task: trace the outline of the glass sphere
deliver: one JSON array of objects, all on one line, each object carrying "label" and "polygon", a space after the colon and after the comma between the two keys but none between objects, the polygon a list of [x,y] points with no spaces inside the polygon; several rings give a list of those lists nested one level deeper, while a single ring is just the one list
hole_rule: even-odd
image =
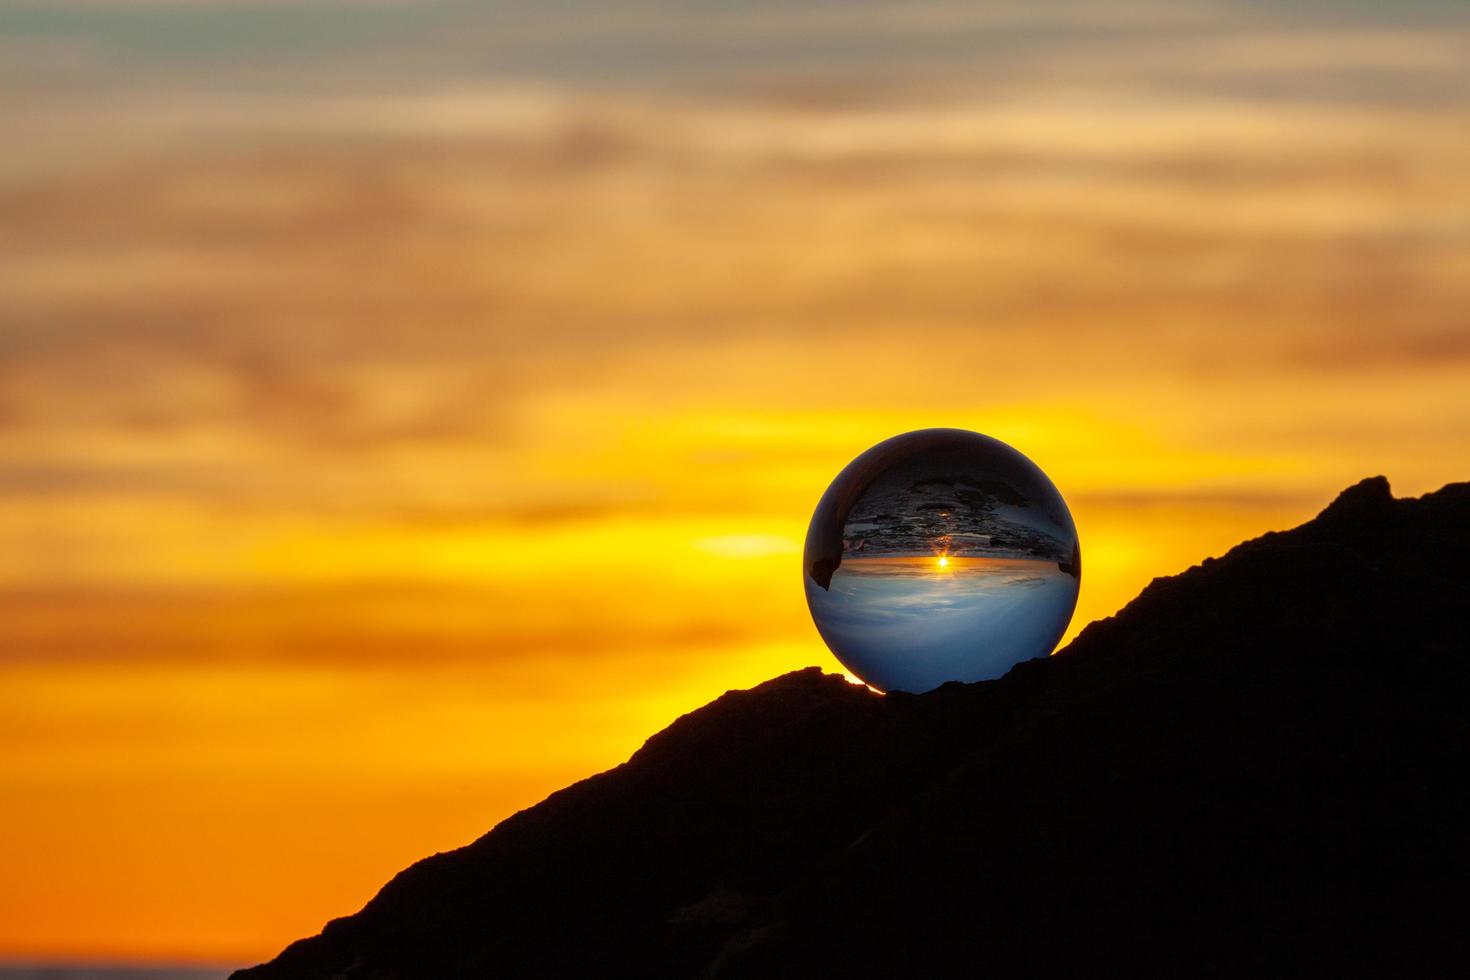
[{"label": "glass sphere", "polygon": [[836,477],[819,502],[809,528],[803,557],[805,594],[818,631],[837,658],[853,674],[880,691],[925,692],[949,681],[972,682],[1000,677],[1018,662],[1050,654],[1071,621],[1080,585],[1080,547],[1073,519],[1058,490],[1043,472],[1020,452],[991,437],[959,429],[926,429],[893,437],[860,454]]}]

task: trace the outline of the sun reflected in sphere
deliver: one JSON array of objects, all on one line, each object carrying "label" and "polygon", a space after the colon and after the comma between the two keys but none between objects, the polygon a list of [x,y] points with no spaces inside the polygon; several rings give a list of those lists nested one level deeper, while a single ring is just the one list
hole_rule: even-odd
[{"label": "sun reflected in sphere", "polygon": [[806,597],[818,630],[835,655],[852,674],[879,690],[924,692],[951,680],[969,682],[999,677],[1018,662],[1049,654],[1065,631],[1075,607],[1080,584],[1080,546],[1070,512],[1055,486],[1028,458],[998,440],[962,429],[929,429],[893,437],[861,454],[837,476],[819,503],[808,532],[803,561]]}]

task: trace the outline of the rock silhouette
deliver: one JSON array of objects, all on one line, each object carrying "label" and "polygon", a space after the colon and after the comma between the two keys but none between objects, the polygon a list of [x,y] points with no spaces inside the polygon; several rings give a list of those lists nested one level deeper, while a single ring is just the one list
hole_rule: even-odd
[{"label": "rock silhouette", "polygon": [[1470,577],[1470,484],[1455,484],[1421,498],[1395,500],[1382,477],[1358,483],[1302,528],[1263,536],[1147,589],[1116,616],[1091,625],[1059,655],[1021,664],[1000,680],[883,698],[812,667],[718,699],[656,734],[625,764],[556,793],[462,849],[425,859],[397,876],[362,910],[237,977],[252,980],[516,977],[769,978],[1061,975],[1277,976],[1465,975],[1464,893],[1470,881]]}]

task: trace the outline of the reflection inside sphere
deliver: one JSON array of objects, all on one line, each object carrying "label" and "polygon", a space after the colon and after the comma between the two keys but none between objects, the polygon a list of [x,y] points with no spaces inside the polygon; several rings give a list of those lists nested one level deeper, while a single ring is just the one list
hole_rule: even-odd
[{"label": "reflection inside sphere", "polygon": [[863,453],[839,474],[820,501],[808,532],[804,556],[806,598],[819,631],[838,659],[856,676],[880,690],[924,692],[951,680],[969,682],[999,677],[1020,661],[1050,654],[1067,627],[1076,603],[1080,581],[1080,548],[1070,512],[1052,482],[1026,457],[998,440],[965,430],[931,429],[896,436]]}]

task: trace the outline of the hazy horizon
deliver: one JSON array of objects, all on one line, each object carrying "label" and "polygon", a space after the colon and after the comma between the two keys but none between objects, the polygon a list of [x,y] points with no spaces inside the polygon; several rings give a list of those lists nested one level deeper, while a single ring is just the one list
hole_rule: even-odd
[{"label": "hazy horizon", "polygon": [[123,961],[116,963],[58,960],[33,961],[23,960],[0,960],[0,980],[225,980],[233,970],[249,964],[243,963],[230,967],[205,964],[181,964],[174,962]]}]

